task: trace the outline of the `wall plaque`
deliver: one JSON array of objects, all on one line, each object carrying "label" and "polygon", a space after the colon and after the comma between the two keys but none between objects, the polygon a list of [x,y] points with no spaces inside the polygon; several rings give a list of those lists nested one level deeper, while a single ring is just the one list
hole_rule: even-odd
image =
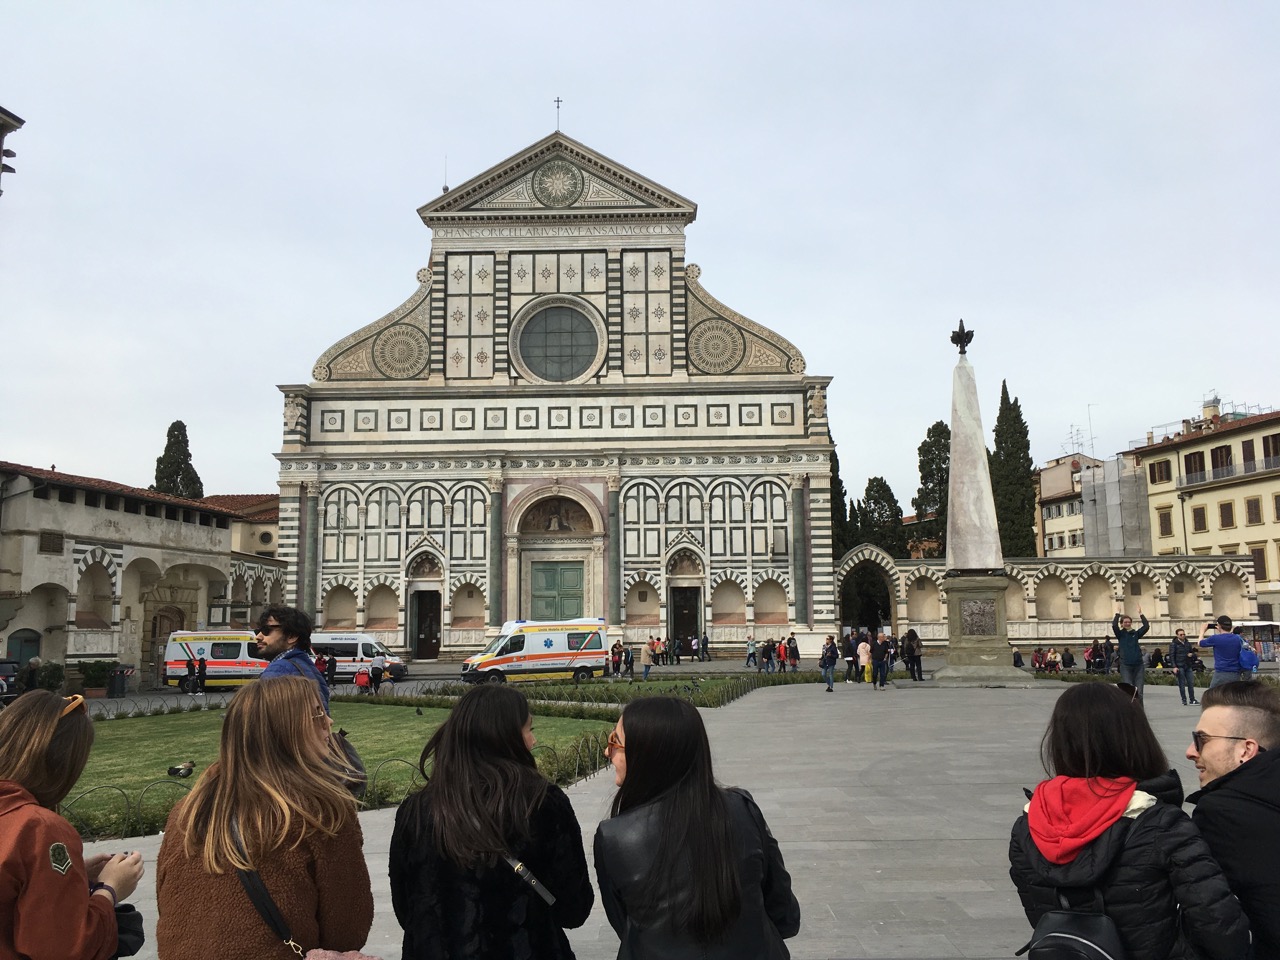
[{"label": "wall plaque", "polygon": [[961,600],[961,619],[962,635],[967,636],[991,636],[995,634],[997,622],[996,613],[996,601],[992,599],[970,600]]}]

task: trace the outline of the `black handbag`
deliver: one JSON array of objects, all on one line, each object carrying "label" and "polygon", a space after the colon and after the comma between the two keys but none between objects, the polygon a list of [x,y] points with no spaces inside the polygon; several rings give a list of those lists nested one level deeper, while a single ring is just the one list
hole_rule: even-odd
[{"label": "black handbag", "polygon": [[118,937],[118,944],[114,957],[128,957],[136,955],[145,944],[145,934],[142,916],[132,904],[124,903],[115,906]]},{"label": "black handbag", "polygon": [[330,734],[331,741],[343,758],[339,771],[342,780],[348,791],[358,800],[362,799],[366,793],[368,779],[366,769],[358,752],[347,736],[345,730],[341,729]]}]

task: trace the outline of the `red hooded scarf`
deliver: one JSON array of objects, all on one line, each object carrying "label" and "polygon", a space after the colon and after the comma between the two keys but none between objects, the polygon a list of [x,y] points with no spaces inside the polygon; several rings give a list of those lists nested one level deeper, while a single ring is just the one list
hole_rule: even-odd
[{"label": "red hooded scarf", "polygon": [[1134,779],[1078,778],[1059,776],[1041,783],[1035,790],[1028,809],[1028,823],[1031,837],[1041,854],[1053,864],[1064,864],[1073,861],[1081,849],[1087,846],[1118,821],[1128,806],[1137,787]]}]

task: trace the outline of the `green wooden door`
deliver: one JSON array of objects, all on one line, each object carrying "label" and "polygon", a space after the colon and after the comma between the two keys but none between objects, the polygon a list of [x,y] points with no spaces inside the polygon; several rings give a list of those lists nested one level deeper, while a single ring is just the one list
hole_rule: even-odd
[{"label": "green wooden door", "polygon": [[534,620],[559,620],[583,617],[584,564],[580,561],[531,562],[531,606],[530,617]]}]

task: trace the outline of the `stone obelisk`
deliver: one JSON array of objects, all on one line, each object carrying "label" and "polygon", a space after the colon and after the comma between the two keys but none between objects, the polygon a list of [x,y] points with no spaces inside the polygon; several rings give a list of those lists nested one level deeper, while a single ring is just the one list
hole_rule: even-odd
[{"label": "stone obelisk", "polygon": [[947,597],[949,637],[946,666],[934,675],[939,684],[986,686],[1032,685],[1034,681],[1026,673],[1012,666],[1007,630],[1005,596],[1007,586],[974,371],[965,352],[974,335],[961,324],[950,340],[959,347],[960,356],[953,375],[945,588]]}]

